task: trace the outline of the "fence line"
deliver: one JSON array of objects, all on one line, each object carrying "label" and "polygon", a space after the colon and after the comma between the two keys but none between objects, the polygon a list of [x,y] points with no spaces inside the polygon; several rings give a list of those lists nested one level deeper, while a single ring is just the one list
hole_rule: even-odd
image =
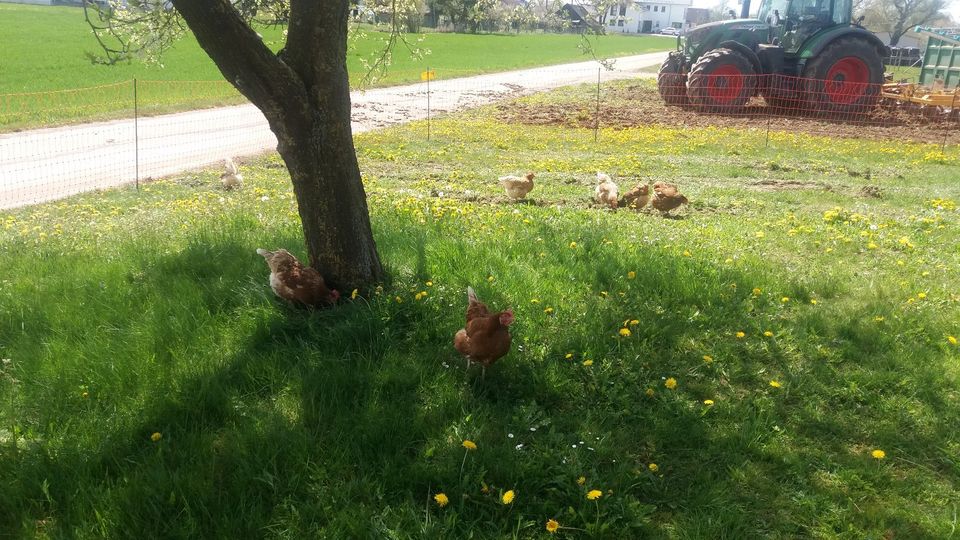
[{"label": "fence line", "polygon": [[[505,121],[570,126],[593,132],[593,141],[600,141],[604,130],[652,125],[715,126],[755,130],[763,139],[760,150],[771,145],[771,130],[849,137],[879,137],[928,142],[945,150],[959,142],[960,113],[956,94],[950,107],[927,108],[910,101],[888,100],[877,106],[874,97],[882,91],[879,86],[784,77],[715,75],[691,82],[679,80],[673,86],[634,82],[656,74],[641,74],[637,66],[613,71],[599,70],[594,62],[573,67],[532,69],[503,74],[457,78],[441,69],[426,67],[418,84],[353,92],[353,128],[356,133],[408,121],[425,120],[426,140],[444,135],[431,129],[431,120],[438,115],[561,86],[596,82],[595,103],[577,101],[584,93],[555,98],[514,101],[497,109]],[[175,82],[137,80],[61,92],[0,95],[0,128],[13,117],[65,121],[109,103],[124,114],[119,119],[0,135],[0,209],[47,201],[87,191],[126,184],[139,186],[140,181],[221,163],[222,158],[251,155],[274,149],[277,142],[261,112],[249,103],[169,114],[158,114],[182,97],[195,100],[237,101],[237,92],[224,81],[195,81]],[[867,135],[862,128],[877,130]]]}]

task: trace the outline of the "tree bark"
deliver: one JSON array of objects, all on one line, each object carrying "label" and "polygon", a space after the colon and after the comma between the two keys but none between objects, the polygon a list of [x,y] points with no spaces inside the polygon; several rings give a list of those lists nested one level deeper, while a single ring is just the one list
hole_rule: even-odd
[{"label": "tree bark", "polygon": [[203,48],[230,82],[263,112],[278,140],[278,150],[290,173],[311,265],[321,273],[331,287],[345,291],[373,283],[382,276],[382,268],[373,238],[366,198],[354,149],[350,119],[351,108],[346,58],[349,0],[291,0],[287,43],[283,50],[274,55],[227,0],[171,0]]}]

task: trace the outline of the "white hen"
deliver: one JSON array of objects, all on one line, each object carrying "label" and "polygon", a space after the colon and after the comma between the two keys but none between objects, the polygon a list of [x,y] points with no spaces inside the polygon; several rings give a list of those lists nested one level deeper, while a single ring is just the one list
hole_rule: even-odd
[{"label": "white hen", "polygon": [[595,189],[596,197],[597,202],[602,205],[606,205],[614,209],[618,207],[618,198],[619,192],[617,184],[613,182],[610,176],[599,171],[597,173],[597,185]]},{"label": "white hen", "polygon": [[242,187],[243,176],[240,174],[236,165],[231,158],[226,158],[224,161],[225,172],[220,175],[221,183],[224,188],[225,189],[229,190]]}]

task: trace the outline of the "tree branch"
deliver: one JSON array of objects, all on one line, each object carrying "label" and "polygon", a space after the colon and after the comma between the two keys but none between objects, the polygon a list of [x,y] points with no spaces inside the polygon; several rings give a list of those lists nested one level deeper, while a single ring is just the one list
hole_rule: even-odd
[{"label": "tree branch", "polygon": [[246,22],[229,0],[172,0],[174,5],[193,32],[198,42],[228,80],[270,118],[270,111],[280,113],[286,106],[279,97],[303,92],[303,87],[296,73],[276,56],[263,42],[261,38]]}]

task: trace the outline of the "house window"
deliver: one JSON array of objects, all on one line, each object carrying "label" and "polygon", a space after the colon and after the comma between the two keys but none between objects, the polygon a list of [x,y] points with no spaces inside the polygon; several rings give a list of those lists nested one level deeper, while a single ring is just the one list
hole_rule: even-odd
[{"label": "house window", "polygon": [[644,11],[650,11],[651,7],[650,5],[644,5],[643,8]]},{"label": "house window", "polygon": [[625,16],[626,14],[626,5],[624,4],[620,6],[619,13],[620,16]]},{"label": "house window", "polygon": [[609,15],[614,16],[617,14],[617,6],[615,5],[611,5],[609,12]]},{"label": "house window", "polygon": [[623,19],[619,19],[617,25],[617,26],[621,27],[624,26],[624,21]]}]

